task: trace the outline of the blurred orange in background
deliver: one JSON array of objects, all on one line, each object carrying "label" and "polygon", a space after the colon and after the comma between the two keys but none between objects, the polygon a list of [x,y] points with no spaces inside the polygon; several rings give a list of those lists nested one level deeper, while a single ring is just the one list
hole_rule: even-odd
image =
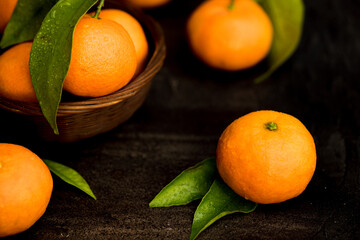
[{"label": "blurred orange in background", "polygon": [[1,0],[0,3],[0,33],[2,34],[4,31],[8,23],[15,8],[18,0]]},{"label": "blurred orange in background", "polygon": [[273,37],[273,29],[271,21],[265,11],[253,0],[237,0],[233,1],[227,0],[210,0],[204,2],[193,12],[188,21],[187,28],[187,33],[190,46],[196,56],[202,61],[209,66],[215,68],[228,71],[237,71],[252,67],[265,58],[270,49]]},{"label": "blurred orange in background", "polygon": [[170,2],[172,0],[124,0],[128,3],[135,6],[142,8],[146,8],[146,9],[150,8],[154,8],[159,7],[166,4]]}]

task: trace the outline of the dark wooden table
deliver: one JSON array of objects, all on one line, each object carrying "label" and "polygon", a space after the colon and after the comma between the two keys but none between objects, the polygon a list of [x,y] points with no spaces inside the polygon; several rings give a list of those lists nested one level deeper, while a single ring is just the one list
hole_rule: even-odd
[{"label": "dark wooden table", "polygon": [[359,64],[360,50],[360,7],[358,2],[348,0],[306,1],[306,19],[302,41],[295,55],[264,83],[257,85],[247,78],[253,72],[228,74],[209,69],[195,59],[187,46],[184,30],[187,17],[200,1],[175,1],[167,6],[147,12],[162,24],[165,33],[168,52],[164,67],[156,77],[145,103],[129,121],[112,131],[93,138],[70,144],[48,143],[36,140],[22,133],[2,131],[0,140],[24,145],[42,157],[62,162],[79,171],[87,180],[98,198],[97,202],[54,176],[54,191],[46,213],[31,229],[10,239],[189,239],[192,220],[197,203],[179,207],[149,209],[148,204],[160,189],[186,168],[210,156],[214,156],[218,138],[227,125],[238,117],[255,110],[270,109],[289,113],[302,121],[313,135],[316,143],[318,159],[316,172],[306,191],[298,197],[280,204],[260,205],[253,213],[228,215],[214,224],[200,235],[200,239],[360,239],[360,88],[359,84],[360,70]]}]

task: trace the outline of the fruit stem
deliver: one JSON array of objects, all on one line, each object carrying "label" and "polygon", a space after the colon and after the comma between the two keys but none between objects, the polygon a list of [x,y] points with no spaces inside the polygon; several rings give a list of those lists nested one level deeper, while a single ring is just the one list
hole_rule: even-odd
[{"label": "fruit stem", "polygon": [[230,3],[228,7],[229,10],[233,10],[234,9],[235,1],[236,0],[230,0]]},{"label": "fruit stem", "polygon": [[104,1],[106,0],[100,0],[100,2],[97,8],[97,10],[94,16],[92,17],[98,19],[99,19],[99,17],[101,10],[104,5]]},{"label": "fruit stem", "polygon": [[271,131],[276,131],[278,128],[277,124],[273,122],[269,122],[265,124],[265,128]]}]

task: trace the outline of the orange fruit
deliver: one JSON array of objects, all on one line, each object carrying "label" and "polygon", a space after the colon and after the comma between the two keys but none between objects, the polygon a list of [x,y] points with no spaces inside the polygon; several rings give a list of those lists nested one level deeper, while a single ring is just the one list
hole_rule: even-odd
[{"label": "orange fruit", "polygon": [[0,33],[3,33],[9,21],[16,6],[17,2],[17,0],[1,0],[0,3]]},{"label": "orange fruit", "polygon": [[27,102],[36,102],[38,101],[35,94],[30,75],[29,64],[30,54],[32,43],[30,42],[27,42],[16,45],[9,49],[0,56],[0,95],[9,99]]},{"label": "orange fruit", "polygon": [[133,43],[128,33],[122,26],[115,22],[110,20],[93,18],[86,15],[78,22],[74,32],[72,52],[71,60],[69,70],[64,82],[63,89],[75,95],[86,97],[97,97],[109,94],[125,86],[132,78],[135,72],[137,65],[136,51]]},{"label": "orange fruit", "polygon": [[101,11],[99,17],[102,19],[106,19],[114,21],[123,26],[126,30],[130,36],[134,44],[136,52],[137,58],[137,69],[135,75],[137,75],[145,66],[148,54],[148,44],[145,33],[141,25],[133,16],[126,12],[121,10],[115,9],[105,9]]},{"label": "orange fruit", "polygon": [[194,54],[202,61],[209,66],[217,69],[229,71],[237,71],[252,67],[258,63],[267,56],[271,46],[273,35],[273,29],[271,21],[265,11],[253,0],[235,0],[232,9],[229,8],[230,0],[210,0],[204,2],[193,12],[188,21],[187,26],[187,32],[189,44]]},{"label": "orange fruit", "polygon": [[0,237],[10,236],[24,231],[31,227],[44,213],[49,203],[53,187],[53,180],[48,168],[41,159],[27,148],[17,145],[4,143],[0,143],[0,230]]},{"label": "orange fruit", "polygon": [[135,6],[142,8],[146,8],[146,9],[159,7],[166,4],[170,2],[172,0],[124,0],[128,3]]},{"label": "orange fruit", "polygon": [[255,202],[264,204],[277,203],[296,197],[304,191],[311,179],[315,170],[316,164],[316,151],[314,141],[311,135],[304,125],[296,118],[288,114],[272,111],[257,111],[241,117],[230,124],[224,131],[219,139],[216,152],[217,158],[217,167],[220,175],[226,184],[232,188],[236,193],[245,198]]}]

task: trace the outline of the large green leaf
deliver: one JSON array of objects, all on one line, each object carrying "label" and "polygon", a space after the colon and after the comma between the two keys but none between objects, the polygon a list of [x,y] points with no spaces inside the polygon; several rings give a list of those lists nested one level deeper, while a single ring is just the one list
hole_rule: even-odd
[{"label": "large green leaf", "polygon": [[50,9],[55,5],[58,0],[18,0],[18,1],[11,18],[5,30],[2,38],[0,44],[0,48],[5,48],[18,43],[31,40],[34,38],[39,29],[44,18]]},{"label": "large green leaf", "polygon": [[63,82],[67,74],[70,64],[73,33],[79,19],[99,0],[59,0],[53,8],[47,14],[34,40],[30,56],[30,71],[36,95],[39,101],[41,109],[45,117],[53,129],[55,134],[59,134],[56,122],[56,117],[59,104],[61,99]]},{"label": "large green leaf", "polygon": [[265,80],[293,54],[297,47],[301,39],[304,16],[304,5],[302,0],[255,0],[261,4],[269,16],[272,22],[274,30],[274,36],[272,46],[268,57],[269,67],[266,72],[255,79],[256,84]]},{"label": "large green leaf", "polygon": [[193,240],[204,230],[217,220],[229,214],[238,212],[247,213],[254,211],[257,206],[257,204],[253,202],[246,200],[238,195],[232,190],[218,177],[213,183],[208,192],[204,197],[198,207],[194,215],[193,223],[192,228],[190,239]]},{"label": "large green leaf", "polygon": [[150,202],[149,207],[166,207],[178,205],[184,205],[189,203],[195,200],[203,197],[209,189],[217,172],[216,167],[216,162],[215,158],[209,158],[204,160],[196,165],[185,170],[159,192],[155,198]]},{"label": "large green leaf", "polygon": [[83,177],[77,172],[73,169],[59,163],[49,160],[43,159],[43,160],[50,170],[52,172],[60,178],[67,183],[76,187],[84,192],[96,200],[96,196],[93,193],[90,187]]}]

